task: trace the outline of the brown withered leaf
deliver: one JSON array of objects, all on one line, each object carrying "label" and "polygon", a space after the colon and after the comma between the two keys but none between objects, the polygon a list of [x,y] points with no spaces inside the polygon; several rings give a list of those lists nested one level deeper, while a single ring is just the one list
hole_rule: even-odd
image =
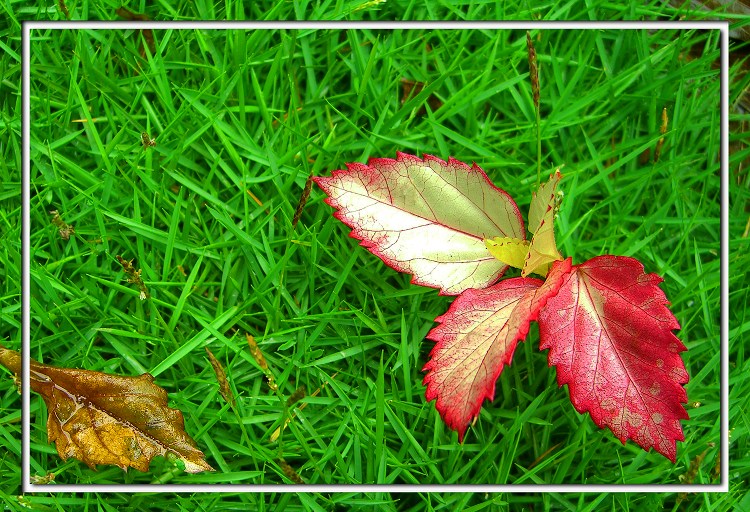
[{"label": "brown withered leaf", "polygon": [[[112,375],[87,370],[63,368],[45,365],[32,360],[30,364],[30,381],[32,390],[43,397],[49,412],[47,424],[49,442],[54,441],[59,455],[64,460],[73,457],[84,462],[94,469],[96,464],[116,465],[124,470],[132,467],[144,472],[148,470],[152,457],[159,455],[178,458],[184,462],[186,472],[193,473],[214,470],[205,462],[203,453],[197,449],[194,441],[185,433],[182,412],[167,407],[167,391],[153,383],[154,377],[149,374],[133,377]],[[21,355],[0,345],[0,364],[17,374],[21,372]]]}]

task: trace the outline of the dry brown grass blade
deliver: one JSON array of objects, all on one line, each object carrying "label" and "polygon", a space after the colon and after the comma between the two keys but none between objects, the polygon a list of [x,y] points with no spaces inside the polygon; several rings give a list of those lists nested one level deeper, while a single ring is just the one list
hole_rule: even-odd
[{"label": "dry brown grass blade", "polygon": [[533,100],[536,111],[539,111],[540,90],[537,55],[529,31],[527,31],[526,36],[527,48],[530,71],[530,77],[532,88]]},{"label": "dry brown grass blade", "polygon": [[[117,15],[127,20],[140,21],[146,21],[150,20],[148,15],[133,12],[124,7],[120,7],[114,11]],[[157,51],[152,29],[142,29],[141,32],[152,56]],[[142,57],[145,57],[145,49],[142,45],[141,48],[140,53]]]},{"label": "dry brown grass blade", "polygon": [[279,459],[279,464],[283,471],[286,476],[296,484],[304,484],[304,481],[299,475],[285,460],[284,458]]},{"label": "dry brown grass blade", "polygon": [[311,173],[307,179],[303,190],[298,203],[292,222],[292,226],[296,227],[309,196],[313,182],[313,177]]},{"label": "dry brown grass blade", "polygon": [[66,19],[70,19],[70,15],[67,7],[64,0],[58,0],[58,7],[59,9],[63,14]]},{"label": "dry brown grass blade", "polygon": [[208,347],[204,347],[212,367],[217,378],[217,381],[219,385],[219,392],[226,402],[233,408],[236,406],[235,399],[227,378],[226,373],[223,367],[213,354]]},{"label": "dry brown grass blade", "polygon": [[721,450],[717,450],[714,467],[712,471],[712,479],[715,480],[719,479],[721,476]]},{"label": "dry brown grass blade", "polygon": [[[421,93],[427,85],[423,82],[420,82],[401,77],[400,82],[402,90],[401,105],[405,104],[408,100]],[[443,102],[433,93],[428,96],[426,103],[430,108],[434,112],[443,106]],[[422,104],[416,111],[416,116],[424,116],[427,112],[425,104]]]},{"label": "dry brown grass blade", "polygon": [[286,401],[286,407],[290,407],[306,396],[306,391],[305,386],[301,386],[295,390]]},{"label": "dry brown grass blade", "polygon": [[[714,443],[707,443],[710,445],[703,452],[691,460],[690,465],[686,473],[679,476],[680,482],[688,485],[693,484],[702,463],[708,451],[715,446]],[[687,498],[688,494],[689,493],[683,492],[678,495],[676,502],[678,505]]]},{"label": "dry brown grass blade", "polygon": [[662,148],[664,143],[664,134],[666,133],[668,125],[668,116],[666,106],[662,112],[662,122],[660,128],[660,132],[661,136],[658,141],[655,149],[654,162],[658,162],[660,157]]},{"label": "dry brown grass blade", "polygon": [[246,337],[252,357],[260,367],[267,379],[269,387],[274,391],[278,391],[278,386],[276,385],[274,377],[270,370],[263,354],[255,339],[252,335],[246,333]]}]

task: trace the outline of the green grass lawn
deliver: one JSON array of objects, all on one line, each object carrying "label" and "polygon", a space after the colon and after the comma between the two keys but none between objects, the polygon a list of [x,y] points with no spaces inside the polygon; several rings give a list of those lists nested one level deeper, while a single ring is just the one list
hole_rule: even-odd
[{"label": "green grass lawn", "polygon": [[[597,428],[589,416],[577,414],[541,351],[535,325],[498,381],[495,401],[486,403],[462,445],[424,396],[422,368],[434,343],[423,338],[453,299],[414,285],[358,245],[314,186],[296,228],[291,221],[307,178],[374,157],[395,157],[396,150],[474,162],[515,199],[525,217],[537,179],[537,141],[524,30],[330,30],[154,30],[154,48],[135,30],[39,30],[31,41],[31,356],[44,363],[128,375],[150,372],[185,416],[186,428],[217,472],[187,475],[162,458],[154,459],[149,473],[61,460],[46,436],[46,406],[36,394],[31,399],[31,473],[36,476],[54,472],[56,483],[290,484],[278,460],[283,458],[307,484],[677,484],[700,456],[693,483],[713,484],[720,439],[720,186],[719,33],[703,30],[532,30],[541,68],[541,174],[562,166],[564,199],[556,223],[559,250],[576,264],[601,254],[631,255],[665,279],[661,285],[682,328],[678,334],[689,350],[682,354],[690,377],[684,442],[678,443],[677,464]],[[223,510],[236,507],[282,509],[501,510],[504,502],[555,509],[675,508],[676,494],[578,496],[380,494],[214,496],[210,495],[51,495],[25,498],[46,510],[78,506]],[[730,160],[730,359],[732,454],[747,458],[747,361],[743,341],[750,327],[745,311],[748,296],[748,174],[738,166],[747,149]],[[6,95],[2,174],[3,345],[20,348],[19,172],[18,119]],[[0,459],[1,494],[17,509],[20,477],[20,398],[8,374],[0,380],[0,438],[7,447]],[[358,11],[350,19],[470,18],[475,7],[422,7],[420,3],[396,2]],[[726,510],[741,505],[749,474],[747,462],[733,461],[729,495],[690,495],[680,507]],[[305,9],[303,3],[280,2],[268,18],[343,18],[363,1]],[[238,404],[234,410],[222,399],[204,345],[223,363]],[[185,11],[148,11],[156,19],[178,19],[226,15],[201,2]],[[284,420],[285,400],[302,385],[308,391],[278,442],[269,438]],[[245,332],[255,336],[279,387],[273,392],[245,342]],[[118,262],[118,254],[138,267],[151,297],[143,301]],[[660,160],[653,161],[664,106],[670,119]],[[52,221],[51,209],[76,231],[65,241]],[[58,13],[26,9],[24,18],[57,19]],[[5,54],[4,70],[19,76],[17,57]],[[115,18],[114,6],[83,18]],[[647,10],[614,12],[616,17],[648,16]],[[155,138],[156,146],[143,149],[141,132]],[[406,95],[404,80],[425,84]],[[221,4],[234,17],[240,7]]]}]

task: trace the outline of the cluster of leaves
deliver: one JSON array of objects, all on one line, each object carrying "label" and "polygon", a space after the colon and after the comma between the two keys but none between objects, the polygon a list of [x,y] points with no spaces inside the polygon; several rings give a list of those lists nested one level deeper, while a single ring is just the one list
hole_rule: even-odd
[{"label": "cluster of leaves", "polygon": [[[567,384],[574,407],[581,413],[589,412],[599,428],[608,427],[623,443],[630,438],[647,450],[653,448],[674,462],[676,458],[676,440],[684,440],[680,420],[689,417],[682,404],[688,401],[684,386],[689,377],[679,353],[687,349],[672,332],[681,327],[669,309],[657,275],[645,273],[643,265],[634,258],[604,255],[576,265],[561,256],[555,243],[553,222],[558,204],[556,189],[561,176],[557,170],[532,198],[528,220],[532,238],[528,242],[519,208],[508,194],[493,185],[482,169],[451,159],[447,161],[425,154],[424,159],[399,152],[396,159],[372,158],[367,165],[356,163],[314,180],[328,195],[326,202],[336,209],[334,216],[352,228],[351,236],[395,270],[412,274],[412,283],[438,288],[442,294],[459,296],[426,337],[436,342],[425,370],[426,399],[432,400],[447,425],[458,432],[460,441],[485,400],[494,398],[495,383],[505,365],[509,365],[518,342],[527,336],[532,321],[539,322],[540,350],[549,349],[549,364],[556,366],[559,385]],[[510,266],[521,268],[521,276],[496,282]],[[546,277],[544,281],[526,276],[533,273]]]}]

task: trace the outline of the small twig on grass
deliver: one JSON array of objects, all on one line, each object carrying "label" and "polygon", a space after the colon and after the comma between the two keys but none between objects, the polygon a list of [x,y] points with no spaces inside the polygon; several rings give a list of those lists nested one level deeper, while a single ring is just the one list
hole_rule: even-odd
[{"label": "small twig on grass", "polygon": [[136,270],[132,263],[133,260],[126,260],[119,255],[116,255],[116,258],[122,266],[128,276],[127,282],[136,284],[140,291],[139,299],[144,300],[151,297],[147,288],[141,277],[141,269]]},{"label": "small twig on grass", "polygon": [[661,152],[664,142],[664,134],[666,133],[668,124],[668,116],[666,107],[664,107],[662,113],[662,121],[660,129],[660,134],[662,135],[659,139],[656,146],[655,151],[654,158],[654,162],[658,162],[660,157]]},{"label": "small twig on grass", "polygon": [[540,111],[539,107],[540,99],[540,90],[537,55],[529,31],[526,31],[526,38],[529,64],[530,68],[530,75],[535,113],[536,120],[537,150],[537,185],[541,184],[541,144],[540,121]]},{"label": "small twig on grass", "polygon": [[294,214],[292,222],[292,228],[296,227],[309,196],[313,182],[312,178],[314,177],[310,174],[307,179]]},{"label": "small twig on grass", "polygon": [[69,240],[71,234],[74,234],[75,232],[73,225],[65,223],[60,216],[58,210],[52,210],[49,212],[53,217],[52,222],[58,229],[61,238],[65,240]]}]

